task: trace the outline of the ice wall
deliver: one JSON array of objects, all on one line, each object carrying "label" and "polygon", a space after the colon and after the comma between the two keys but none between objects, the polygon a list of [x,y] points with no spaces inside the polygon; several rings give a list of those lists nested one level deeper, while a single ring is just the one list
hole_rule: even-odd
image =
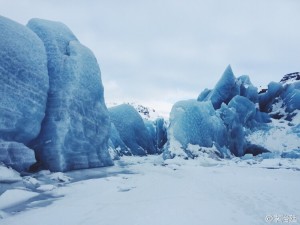
[{"label": "ice wall", "polygon": [[49,86],[49,81],[47,67],[47,59],[44,44],[34,32],[24,26],[4,17],[0,17],[0,105],[0,140],[15,141],[23,143],[27,143],[37,136],[40,131],[42,119],[44,118],[46,105],[47,94]]},{"label": "ice wall", "polygon": [[201,102],[194,100],[186,100],[175,103],[171,110],[170,117],[170,125],[168,129],[168,142],[167,149],[168,153],[164,155],[168,158],[173,158],[176,154],[177,149],[181,147],[188,157],[193,157],[187,149],[189,144],[202,146],[203,147],[212,147],[216,143],[220,146],[225,146],[227,143],[227,139],[226,128],[223,122],[217,114],[210,101],[205,102]]},{"label": "ice wall", "polygon": [[154,154],[156,151],[155,147],[153,144],[151,137],[147,128],[146,127],[142,118],[136,110],[130,105],[126,104],[122,104],[114,107],[109,108],[109,111],[111,119],[119,133],[122,140],[130,150],[133,155],[139,155]]},{"label": "ice wall", "polygon": [[48,95],[46,115],[43,121],[41,131],[38,137],[29,144],[36,151],[37,159],[42,164],[44,168],[54,171],[62,171],[112,165],[112,161],[110,157],[107,149],[110,126],[110,122],[107,109],[104,102],[103,91],[99,66],[96,59],[91,51],[80,43],[68,27],[61,23],[37,19],[31,19],[27,26],[38,35],[45,45],[48,62],[48,71],[50,83],[50,87]]}]

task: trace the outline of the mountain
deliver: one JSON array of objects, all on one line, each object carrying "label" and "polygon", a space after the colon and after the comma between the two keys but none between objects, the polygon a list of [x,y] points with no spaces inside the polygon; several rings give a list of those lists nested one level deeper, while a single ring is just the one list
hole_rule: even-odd
[{"label": "mountain", "polygon": [[283,76],[283,77],[280,81],[280,83],[287,84],[293,83],[297,81],[300,81],[300,72],[293,72],[295,73],[290,73]]}]

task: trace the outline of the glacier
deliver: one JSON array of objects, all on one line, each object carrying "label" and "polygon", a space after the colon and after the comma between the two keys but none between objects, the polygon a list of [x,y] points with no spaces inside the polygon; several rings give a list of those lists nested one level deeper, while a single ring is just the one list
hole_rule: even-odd
[{"label": "glacier", "polygon": [[133,155],[138,155],[142,156],[144,155],[157,153],[151,137],[147,128],[142,118],[132,105],[124,104],[120,105],[109,108],[109,112],[111,120],[114,124],[119,133],[121,139],[130,150]]},{"label": "glacier", "polygon": [[283,87],[280,83],[274,82],[272,82],[268,84],[268,88],[266,92],[259,95],[259,102],[260,110],[264,112],[270,112],[272,108],[271,108],[274,103],[275,99],[283,92]]},{"label": "glacier", "polygon": [[[177,154],[178,148],[181,148],[183,150],[180,154],[184,156],[194,158],[193,154],[187,149],[189,144],[202,146],[203,147],[212,147],[216,142],[220,147],[224,147],[227,143],[227,139],[226,128],[223,122],[220,118],[216,113],[212,104],[210,101],[202,102],[195,100],[183,100],[185,101],[180,101],[174,104],[171,111],[170,116],[170,125],[168,129],[168,143],[164,153],[164,158],[174,158]],[[177,143],[174,148],[174,143]]]},{"label": "glacier", "polygon": [[49,88],[49,81],[47,67],[47,58],[44,44],[36,34],[26,27],[11,20],[4,17],[0,16],[0,91],[0,140],[10,141],[14,141],[26,144],[38,136],[41,128],[41,123],[44,117],[46,108],[47,93]]},{"label": "glacier", "polygon": [[210,100],[214,108],[216,109],[220,108],[220,107],[223,102],[228,103],[234,96],[238,94],[238,87],[236,83],[236,79],[233,73],[230,65],[229,65],[224,72],[221,78],[216,85],[214,89],[210,91],[206,89],[204,92],[199,95],[198,100],[199,101],[206,101]]},{"label": "glacier", "polygon": [[278,119],[279,118],[283,116],[282,114],[274,113],[274,105],[278,104],[282,104],[280,106],[282,109],[283,107],[285,112],[289,114],[289,116],[296,110],[300,110],[300,81],[296,80],[293,83],[289,82],[285,82],[285,79],[282,83],[278,83],[274,82],[269,83],[268,88],[265,92],[260,94],[259,97],[259,103],[260,109],[261,111],[270,113],[273,117]]},{"label": "glacier", "polygon": [[[247,98],[239,95],[237,95],[227,104],[223,103],[219,112],[220,116],[227,128],[228,139],[228,149],[236,156],[243,156],[246,152],[250,154],[255,154],[261,153],[260,150],[259,146],[255,147],[247,143],[245,139],[247,132],[251,132],[251,128],[258,126],[259,122],[256,121],[256,115],[257,111],[254,103]],[[264,151],[262,147],[261,151]]]},{"label": "glacier", "polygon": [[112,121],[111,126],[109,140],[109,145],[112,149],[116,151],[117,156],[121,156],[125,155],[129,156],[132,155],[131,151],[126,145],[121,138],[119,132],[113,122]]},{"label": "glacier", "polygon": [[29,170],[30,166],[36,163],[35,155],[33,150],[28,148],[24,144],[16,142],[9,142],[1,141],[0,144],[0,162],[3,162],[5,165],[10,167],[20,172],[24,172]]},{"label": "glacier", "polygon": [[155,145],[157,149],[157,153],[161,153],[163,150],[163,148],[167,141],[167,123],[165,119],[161,117],[159,117],[154,121],[155,129],[155,133],[156,139],[155,137],[156,143]]},{"label": "glacier", "polygon": [[152,120],[144,119],[144,123],[147,129],[154,147],[157,150],[154,152],[151,153],[153,154],[158,154],[162,153],[163,149],[164,146],[167,141],[167,126],[164,118],[160,117],[159,117],[154,120],[155,121]]},{"label": "glacier", "polygon": [[[213,157],[244,157],[250,159],[250,155],[266,157],[280,156],[284,158],[297,158],[299,154],[299,136],[300,86],[299,73],[288,74],[279,82],[271,82],[266,90],[259,91],[251,82],[248,75],[235,76],[230,65],[226,68],[220,79],[212,90],[204,89],[196,99],[180,101],[174,104],[167,123],[163,117],[152,120],[150,114],[156,112],[140,105],[136,107],[124,104],[107,109],[104,99],[104,88],[102,84],[100,68],[94,55],[87,47],[83,46],[67,26],[59,22],[36,19],[31,20],[25,26],[0,16],[1,41],[0,46],[0,162],[19,171],[46,169],[53,171],[64,171],[113,165],[113,159],[131,155],[163,154],[164,159],[180,156],[187,158],[195,158],[206,152]],[[268,143],[272,132],[279,132],[282,128],[286,136],[295,138],[295,143],[282,145],[277,154]]]},{"label": "glacier", "polygon": [[[274,126],[274,118],[281,119],[279,123],[283,124],[287,123],[286,131],[288,136],[299,137],[297,122],[293,118],[299,113],[296,111],[300,109],[300,82],[296,80],[293,82],[272,82],[268,85],[268,89],[260,92],[251,82],[249,76],[245,75],[236,78],[229,65],[224,72],[220,79],[212,90],[206,89],[202,91],[196,100],[186,100],[175,103],[170,114],[170,125],[168,129],[168,140],[167,144],[164,148],[164,159],[173,158],[176,156],[181,156],[185,158],[193,158],[198,156],[198,151],[202,151],[205,148],[210,148],[212,152],[219,151],[218,155],[222,157],[230,157],[234,156],[241,157],[246,154],[255,156],[261,154],[265,156],[270,155],[275,151],[258,138],[259,133],[264,137],[271,136],[274,129],[278,129]],[[291,148],[279,147],[283,157],[290,157],[294,158],[298,156],[300,146],[292,143]],[[299,143],[299,139],[294,141]]]},{"label": "glacier", "polygon": [[35,150],[37,159],[43,168],[53,171],[63,171],[112,165],[113,163],[108,152],[108,142],[110,126],[110,122],[108,112],[104,102],[102,81],[99,67],[96,59],[91,51],[80,43],[70,29],[62,23],[38,19],[32,19],[26,26],[36,33],[43,42],[46,50],[48,62],[48,71],[50,84],[47,101],[46,115],[43,120],[41,130],[37,138],[32,141],[29,146]]}]

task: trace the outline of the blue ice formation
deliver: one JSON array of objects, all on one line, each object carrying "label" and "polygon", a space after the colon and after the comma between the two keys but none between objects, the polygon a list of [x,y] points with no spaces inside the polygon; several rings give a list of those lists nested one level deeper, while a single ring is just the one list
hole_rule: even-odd
[{"label": "blue ice formation", "polygon": [[299,81],[292,84],[289,84],[284,87],[284,90],[280,97],[283,99],[283,105],[288,113],[291,113],[296,110],[300,110],[300,81]]},{"label": "blue ice formation", "polygon": [[144,123],[147,129],[154,147],[155,147],[156,151],[152,153],[154,154],[155,153],[159,154],[162,152],[164,144],[167,142],[167,131],[166,124],[164,118],[158,117],[155,121],[147,120],[145,118]]},{"label": "blue ice formation", "polygon": [[0,162],[2,162],[7,166],[9,166],[18,171],[21,172],[27,171],[31,165],[33,165],[36,161],[34,151],[25,146],[24,144],[16,142],[11,142],[1,141],[0,144]]},{"label": "blue ice formation", "polygon": [[[268,85],[268,89],[264,93],[260,93],[259,98],[259,102],[260,110],[264,112],[270,113],[273,118],[278,119],[283,117],[286,119],[290,120],[295,110],[300,110],[300,82],[296,80],[292,83],[280,83],[272,82]],[[278,110],[278,106],[284,110]]]},{"label": "blue ice formation", "polygon": [[[153,121],[148,120],[144,119],[143,121],[146,128],[148,132],[150,140],[151,141],[153,146],[154,146],[155,150],[157,150],[157,145],[156,141],[157,143],[156,132],[156,127]],[[153,152],[151,153],[153,154],[158,153],[155,151]]]},{"label": "blue ice formation", "polygon": [[160,117],[161,118],[157,118],[154,122],[155,126],[156,143],[155,146],[156,146],[158,154],[159,153],[161,153],[165,144],[167,141],[167,125],[165,119]]},{"label": "blue ice formation", "polygon": [[47,69],[47,59],[43,43],[36,34],[24,26],[4,17],[0,17],[0,97],[0,140],[20,142],[26,144],[36,137],[39,134],[42,120],[45,114],[47,94],[49,86],[49,81]]},{"label": "blue ice formation", "polygon": [[237,95],[230,101],[228,105],[223,103],[220,110],[219,109],[220,116],[224,122],[227,128],[228,140],[228,147],[232,153],[236,156],[242,156],[245,154],[246,150],[245,136],[246,128],[252,127],[255,119],[256,111],[255,104],[245,97]]},{"label": "blue ice formation", "polygon": [[226,103],[227,104],[235,95],[239,94],[239,91],[238,86],[236,82],[236,79],[233,73],[230,65],[229,65],[224,72],[221,78],[216,85],[214,89],[210,91],[206,89],[205,88],[204,92],[199,95],[198,100],[199,101],[205,101],[210,100],[212,104],[215,109],[219,109],[220,108],[222,103]]},{"label": "blue ice formation", "polygon": [[283,152],[281,155],[282,158],[286,158],[299,159],[300,157],[300,149],[294,149],[294,150],[287,152]]},{"label": "blue ice formation", "polygon": [[283,92],[283,88],[282,84],[274,82],[270,82],[272,83],[269,83],[268,88],[266,92],[259,95],[259,102],[260,110],[263,112],[270,112],[272,109],[272,105],[277,97]]},{"label": "blue ice formation", "polygon": [[193,157],[187,149],[189,144],[202,146],[203,147],[212,147],[216,142],[221,148],[227,144],[227,140],[226,127],[223,122],[217,114],[210,101],[202,102],[194,100],[186,100],[184,101],[180,101],[174,104],[171,111],[170,116],[170,125],[168,129],[168,139],[167,154],[165,151],[164,158],[172,158],[177,154],[173,152],[172,145],[177,142],[181,145],[175,148],[182,148],[188,157]]},{"label": "blue ice formation", "polygon": [[118,156],[122,156],[124,155],[128,156],[133,154],[131,152],[130,150],[123,141],[120,136],[119,132],[115,126],[114,123],[111,123],[110,135],[109,144],[112,149],[116,150]]},{"label": "blue ice formation", "polygon": [[140,156],[148,154],[154,154],[156,151],[147,128],[146,127],[142,118],[136,110],[130,105],[126,104],[122,104],[114,107],[109,108],[109,112],[111,120],[114,124],[119,133],[122,140],[125,144],[130,150],[133,155],[140,155]]},{"label": "blue ice formation", "polygon": [[267,113],[259,111],[258,104],[262,100],[258,93],[257,89],[251,82],[249,76],[244,75],[237,78],[234,75],[229,65],[213,90],[206,89],[198,96],[197,101],[191,100],[178,102],[173,107],[170,116],[170,125],[168,131],[168,144],[164,152],[165,158],[171,158],[175,155],[182,155],[182,152],[172,152],[174,145],[178,150],[178,146],[184,151],[187,156],[193,158],[193,154],[189,150],[189,145],[212,148],[214,145],[219,151],[221,156],[228,157],[228,148],[234,156],[242,156],[246,153],[255,155],[268,151],[261,146],[246,141],[246,136],[256,129],[267,129],[264,125],[270,121],[270,117]]},{"label": "blue ice formation", "polygon": [[233,97],[237,95],[244,96],[250,100],[254,103],[258,103],[258,94],[257,89],[251,82],[249,76],[245,75],[236,78],[233,73],[230,64],[224,72],[222,76],[218,82],[213,90],[206,89],[198,96],[197,100],[201,102],[204,101],[211,101],[215,109],[219,109],[223,103],[228,104]]},{"label": "blue ice formation", "polygon": [[254,103],[257,103],[258,101],[258,91],[257,87],[254,86],[250,80],[249,76],[245,75],[244,75],[237,78],[237,82],[239,89],[238,93],[239,93],[240,96],[243,96],[247,98]]},{"label": "blue ice formation", "polygon": [[112,165],[113,163],[108,152],[108,142],[110,126],[110,122],[108,112],[104,102],[103,91],[99,66],[96,59],[91,51],[80,43],[68,27],[61,23],[37,19],[31,19],[27,25],[43,41],[46,51],[48,62],[48,71],[50,86],[48,94],[46,114],[42,124],[42,128],[37,138],[29,144],[35,150],[38,163],[41,163],[43,168],[49,169],[52,171],[63,171]]}]

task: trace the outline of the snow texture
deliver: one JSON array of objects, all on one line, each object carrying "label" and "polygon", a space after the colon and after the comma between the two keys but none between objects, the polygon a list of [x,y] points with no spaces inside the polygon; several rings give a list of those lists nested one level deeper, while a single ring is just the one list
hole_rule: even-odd
[{"label": "snow texture", "polygon": [[6,165],[11,167],[16,170],[20,172],[27,171],[30,167],[32,165],[36,162],[34,151],[25,146],[24,144],[16,142],[0,142],[0,162],[2,162]]},{"label": "snow texture", "polygon": [[[3,166],[0,163],[0,182],[1,184],[6,183],[14,183],[22,180],[19,173],[11,168],[10,168]],[[1,187],[0,189],[0,195],[1,193]]]},{"label": "snow texture", "polygon": [[49,85],[47,66],[47,58],[43,42],[40,40],[36,34],[26,27],[4,17],[0,17],[0,93],[0,140],[15,141],[26,144],[37,136],[40,131],[42,120],[45,114],[46,102]]},{"label": "snow texture", "polygon": [[39,194],[37,193],[25,190],[17,189],[11,189],[13,190],[8,190],[1,195],[0,198],[0,210],[4,209],[5,208],[9,208],[15,205],[20,204],[30,199],[31,198],[35,197]]},{"label": "snow texture", "polygon": [[294,83],[296,81],[300,81],[300,73],[298,72],[293,72],[295,73],[291,73],[284,75],[284,76],[280,81],[280,83],[287,84]]},{"label": "snow texture", "polygon": [[[263,147],[274,153],[277,153],[277,155],[281,155],[283,153],[285,157],[293,154],[293,159],[296,155],[294,153],[300,150],[300,125],[299,127],[300,121],[300,114],[298,110],[296,116],[291,119],[293,120],[288,121],[283,118],[278,120],[276,119],[272,119],[272,123],[270,123],[266,129],[258,129],[254,132],[250,133],[246,136],[246,140],[250,143],[254,143]],[[293,152],[290,155],[289,152]]]},{"label": "snow texture", "polygon": [[92,52],[87,48],[79,43],[77,39],[71,31],[63,23],[49,21],[38,19],[31,19],[27,26],[38,35],[45,45],[48,61],[48,71],[50,82],[50,87],[48,95],[46,115],[43,122],[41,131],[39,135],[30,145],[36,152],[38,162],[42,164],[43,168],[49,169],[52,171],[62,171],[112,165],[112,161],[108,152],[108,141],[110,126],[110,122],[107,109],[104,102],[103,91],[99,66]]},{"label": "snow texture", "polygon": [[109,108],[109,112],[111,119],[119,133],[122,140],[130,150],[133,155],[141,155],[152,154],[156,153],[156,149],[151,140],[151,137],[146,127],[142,118],[139,114],[134,108],[133,106],[126,104],[121,104],[121,105]]},{"label": "snow texture", "polygon": [[[124,156],[115,167],[90,169],[69,172],[65,175],[75,177],[79,175],[77,182],[72,182],[61,186],[56,183],[42,183],[41,189],[46,189],[47,193],[39,193],[39,197],[31,198],[36,194],[29,190],[23,191],[18,189],[14,189],[6,193],[2,204],[6,205],[2,212],[5,216],[0,220],[0,224],[11,225],[29,225],[36,224],[51,225],[58,224],[87,225],[154,225],[180,225],[184,224],[193,225],[203,224],[208,225],[222,224],[226,225],[273,224],[283,224],[287,222],[276,222],[276,217],[282,221],[285,215],[290,217],[289,224],[298,224],[300,220],[300,197],[299,193],[300,185],[300,160],[288,159],[260,159],[253,157],[248,159],[216,160],[204,157],[200,157],[195,160],[185,160],[178,158],[163,161],[160,156],[135,157]],[[272,219],[271,223],[265,219]]]}]

